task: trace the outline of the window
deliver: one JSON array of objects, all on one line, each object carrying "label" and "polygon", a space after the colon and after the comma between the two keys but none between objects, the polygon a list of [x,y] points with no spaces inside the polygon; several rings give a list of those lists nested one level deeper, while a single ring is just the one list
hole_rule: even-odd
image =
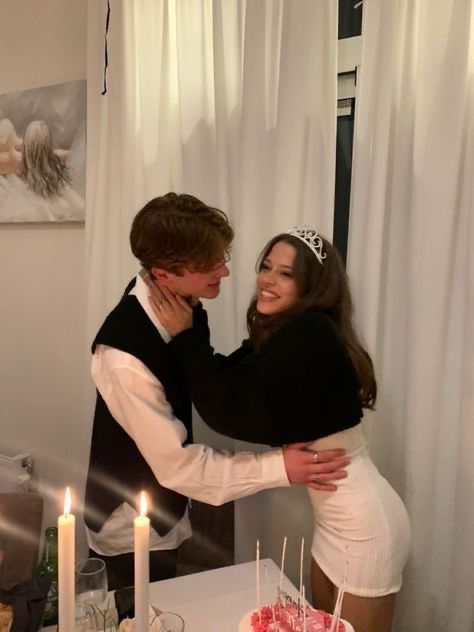
[{"label": "window", "polygon": [[347,255],[351,183],[352,173],[352,158],[354,123],[356,100],[356,88],[357,68],[360,64],[361,48],[362,5],[355,0],[339,0],[339,26],[338,31],[339,47],[337,126],[335,194],[333,242],[341,255],[345,264]]},{"label": "window", "polygon": [[361,35],[362,17],[362,3],[359,4],[359,0],[339,0],[338,39],[342,39]]}]

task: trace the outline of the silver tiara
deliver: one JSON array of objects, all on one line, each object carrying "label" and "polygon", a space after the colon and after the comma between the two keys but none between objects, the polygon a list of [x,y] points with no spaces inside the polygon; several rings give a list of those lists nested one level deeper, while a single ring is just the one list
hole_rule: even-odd
[{"label": "silver tiara", "polygon": [[323,250],[323,243],[322,239],[315,228],[307,225],[301,225],[292,228],[286,231],[287,234],[297,237],[302,241],[310,248],[317,258],[320,264],[323,265],[323,262],[326,258],[326,254]]}]

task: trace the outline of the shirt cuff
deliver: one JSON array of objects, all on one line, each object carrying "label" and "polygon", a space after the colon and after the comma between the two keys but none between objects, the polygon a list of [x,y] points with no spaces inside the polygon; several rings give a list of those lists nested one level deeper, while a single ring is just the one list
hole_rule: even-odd
[{"label": "shirt cuff", "polygon": [[290,481],[289,481],[284,463],[282,448],[270,450],[259,455],[261,459],[263,478],[266,482],[266,488],[280,487],[285,486],[290,486]]}]

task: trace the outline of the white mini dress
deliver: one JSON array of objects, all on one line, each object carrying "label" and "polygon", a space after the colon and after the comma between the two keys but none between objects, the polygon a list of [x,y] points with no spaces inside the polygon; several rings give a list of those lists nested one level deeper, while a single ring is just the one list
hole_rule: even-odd
[{"label": "white mini dress", "polygon": [[315,525],[311,553],[317,564],[334,585],[339,587],[345,578],[345,591],[351,594],[364,597],[376,597],[398,592],[402,582],[402,572],[408,555],[410,540],[410,525],[408,515],[402,500],[378,470],[369,456],[361,424],[354,427],[320,439],[312,444],[312,449],[344,448],[351,462],[347,467],[347,478],[337,481],[338,491],[328,492],[308,490],[314,513]]}]

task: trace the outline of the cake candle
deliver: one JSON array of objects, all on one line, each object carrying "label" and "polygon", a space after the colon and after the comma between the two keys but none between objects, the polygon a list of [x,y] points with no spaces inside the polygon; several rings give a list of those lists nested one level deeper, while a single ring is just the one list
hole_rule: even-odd
[{"label": "cake candle", "polygon": [[257,603],[257,610],[259,613],[259,622],[261,622],[260,601],[260,571],[259,567],[260,557],[260,546],[259,541],[257,538],[256,549],[256,581]]},{"label": "cake candle", "polygon": [[302,607],[303,627],[303,632],[307,632],[306,619],[306,613],[305,594],[305,587],[303,584],[302,591]]},{"label": "cake candle", "polygon": [[345,587],[344,582],[339,589],[334,610],[333,615],[330,632],[335,632],[338,628],[338,626],[342,609],[342,602],[345,592]]},{"label": "cake candle", "polygon": [[333,614],[333,618],[330,630],[330,632],[335,632],[339,623],[342,609],[342,603],[344,596],[347,582],[349,561],[346,558],[346,566],[344,575],[341,582],[341,586],[339,587],[334,610]]},{"label": "cake candle", "polygon": [[300,563],[300,575],[299,594],[299,598],[301,604],[302,591],[303,581],[303,567],[304,547],[304,537],[303,537],[301,542]]},{"label": "cake candle", "polygon": [[279,586],[278,591],[279,595],[278,596],[280,597],[281,590],[282,588],[282,584],[284,569],[285,558],[287,541],[287,536],[285,536],[283,542],[282,554],[281,561],[280,569]]},{"label": "cake candle", "polygon": [[279,630],[279,626],[277,626],[276,616],[274,606],[272,603],[271,607],[273,624],[274,628],[275,631]]}]

